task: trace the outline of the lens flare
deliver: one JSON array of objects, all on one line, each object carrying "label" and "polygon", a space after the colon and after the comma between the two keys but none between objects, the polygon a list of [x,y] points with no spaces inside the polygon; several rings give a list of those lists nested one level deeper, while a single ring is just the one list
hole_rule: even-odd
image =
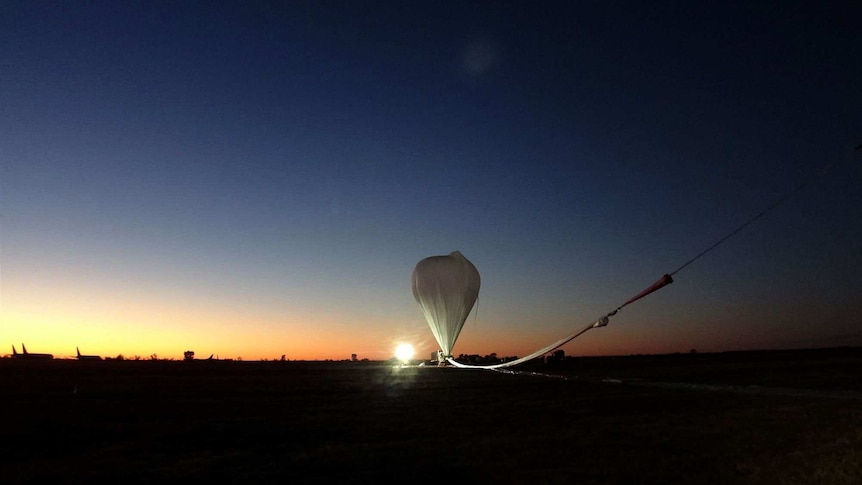
[{"label": "lens flare", "polygon": [[412,345],[402,343],[397,346],[395,352],[396,358],[406,363],[412,359],[415,353]]}]

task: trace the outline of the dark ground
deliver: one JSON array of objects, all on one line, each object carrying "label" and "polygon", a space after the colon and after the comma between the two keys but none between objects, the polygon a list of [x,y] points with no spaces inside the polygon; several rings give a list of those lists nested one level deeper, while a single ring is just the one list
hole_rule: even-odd
[{"label": "dark ground", "polygon": [[[520,366],[520,375],[433,367],[398,368],[386,363],[219,362],[101,362],[0,360],[0,483],[77,483],[99,479],[109,482],[375,483],[465,483],[469,481],[508,483],[862,483],[862,348],[577,359],[569,362]],[[655,387],[656,382],[734,385],[720,390]],[[817,390],[804,396],[760,393],[775,388]],[[570,376],[566,379],[532,375],[528,372]]]}]

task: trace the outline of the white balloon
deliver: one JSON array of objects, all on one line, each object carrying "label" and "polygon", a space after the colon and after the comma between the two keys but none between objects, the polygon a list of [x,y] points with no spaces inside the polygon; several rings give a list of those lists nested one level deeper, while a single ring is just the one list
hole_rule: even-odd
[{"label": "white balloon", "polygon": [[444,355],[450,356],[456,340],[478,296],[480,285],[480,277],[477,268],[459,252],[455,251],[446,256],[433,256],[424,259],[417,264],[412,275],[412,289],[414,297],[421,307],[428,323]]}]

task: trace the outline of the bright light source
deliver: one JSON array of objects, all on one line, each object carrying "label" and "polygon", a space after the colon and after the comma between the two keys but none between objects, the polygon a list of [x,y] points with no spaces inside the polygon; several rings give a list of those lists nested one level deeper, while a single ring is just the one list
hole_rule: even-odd
[{"label": "bright light source", "polygon": [[408,344],[399,344],[396,348],[395,353],[396,357],[403,362],[407,362],[413,358],[414,354],[414,349],[412,345]]}]

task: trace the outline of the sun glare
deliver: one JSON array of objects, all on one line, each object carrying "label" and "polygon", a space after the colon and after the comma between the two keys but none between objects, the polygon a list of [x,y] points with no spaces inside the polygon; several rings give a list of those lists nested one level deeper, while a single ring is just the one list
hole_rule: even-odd
[{"label": "sun glare", "polygon": [[409,344],[402,344],[397,345],[395,352],[395,357],[405,363],[413,358],[415,352],[413,346]]}]

